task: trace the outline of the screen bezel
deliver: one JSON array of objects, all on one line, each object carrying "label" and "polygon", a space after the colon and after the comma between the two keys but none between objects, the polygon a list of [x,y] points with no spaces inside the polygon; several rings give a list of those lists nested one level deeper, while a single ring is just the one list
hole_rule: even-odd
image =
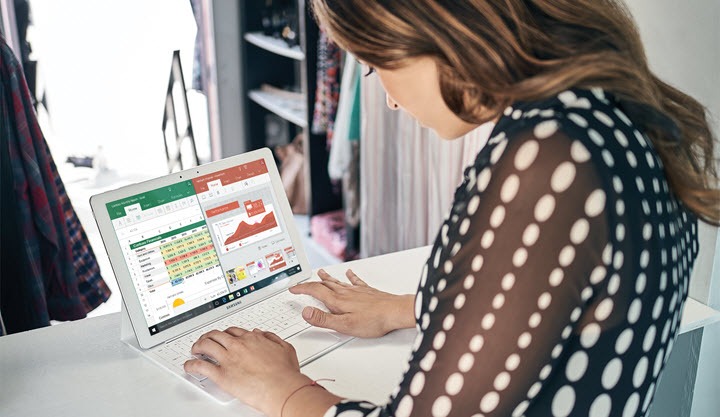
[{"label": "screen bezel", "polygon": [[[225,316],[274,294],[310,277],[312,271],[295,224],[294,218],[271,151],[267,147],[258,150],[220,160],[155,179],[123,187],[90,197],[90,204],[102,238],[139,346],[148,349]],[[295,249],[301,271],[277,283],[242,297],[224,306],[219,307],[153,335],[149,334],[147,322],[145,318],[117,237],[106,206],[107,203],[206,175],[254,161],[264,159],[271,178],[271,183],[281,214],[292,244]]]}]

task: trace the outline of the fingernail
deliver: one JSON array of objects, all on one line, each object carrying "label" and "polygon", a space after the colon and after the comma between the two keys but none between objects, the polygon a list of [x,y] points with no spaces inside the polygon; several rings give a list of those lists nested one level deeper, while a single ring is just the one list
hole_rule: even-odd
[{"label": "fingernail", "polygon": [[308,320],[311,318],[312,314],[312,307],[305,307],[302,312],[302,317],[307,320]]}]

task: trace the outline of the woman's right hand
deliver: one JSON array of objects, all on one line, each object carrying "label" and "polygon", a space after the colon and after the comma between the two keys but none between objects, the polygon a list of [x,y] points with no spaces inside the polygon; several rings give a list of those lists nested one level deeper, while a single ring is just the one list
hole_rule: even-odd
[{"label": "woman's right hand", "polygon": [[306,307],[302,313],[303,318],[310,324],[317,327],[328,328],[348,335],[366,338],[379,337],[397,329],[414,327],[415,323],[413,311],[414,295],[396,295],[380,291],[369,286],[356,275],[351,269],[345,273],[351,284],[340,282],[321,269],[317,272],[321,282],[302,283],[290,288],[291,293],[309,295],[324,303],[330,313],[311,307]]}]

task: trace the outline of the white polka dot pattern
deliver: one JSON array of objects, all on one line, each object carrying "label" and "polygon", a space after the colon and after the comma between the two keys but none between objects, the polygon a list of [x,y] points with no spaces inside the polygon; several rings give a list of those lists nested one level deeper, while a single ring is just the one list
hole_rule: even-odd
[{"label": "white polka dot pattern", "polygon": [[553,173],[551,179],[551,186],[552,190],[556,193],[560,193],[568,189],[572,183],[575,177],[575,165],[570,162],[564,162],[558,166]]},{"label": "white polka dot pattern", "polygon": [[464,383],[464,379],[461,373],[456,372],[451,375],[448,379],[446,383],[446,390],[447,394],[452,396],[456,395],[460,392],[462,388]]},{"label": "white polka dot pattern", "polygon": [[567,385],[559,389],[555,395],[552,402],[552,415],[555,417],[565,417],[570,415],[575,404],[575,391],[571,386]]},{"label": "white polka dot pattern", "polygon": [[603,190],[594,190],[590,195],[586,201],[585,206],[585,213],[590,217],[594,217],[600,214],[604,208],[605,202],[605,194]]},{"label": "white polka dot pattern", "polygon": [[591,404],[588,417],[608,417],[610,414],[612,403],[610,396],[607,394],[602,394],[595,398],[595,399]]},{"label": "white polka dot pattern", "polygon": [[535,127],[534,132],[535,137],[539,139],[546,139],[550,137],[556,133],[559,127],[558,121],[553,120],[542,122]]},{"label": "white polka dot pattern", "polygon": [[495,389],[498,391],[503,391],[509,385],[511,378],[509,373],[507,372],[501,372],[495,379],[493,384]]},{"label": "white polka dot pattern", "polygon": [[524,332],[519,338],[517,344],[520,349],[524,349],[528,347],[530,344],[532,340],[532,335],[528,332]]},{"label": "white polka dot pattern", "polygon": [[588,355],[583,351],[577,351],[572,355],[568,361],[566,369],[566,375],[567,379],[571,382],[575,382],[581,379],[587,369],[588,365]]},{"label": "white polka dot pattern", "polygon": [[406,395],[401,399],[397,408],[396,415],[398,417],[407,417],[411,414],[413,407],[413,399],[410,395]]},{"label": "white polka dot pattern", "polygon": [[450,412],[452,407],[452,403],[448,396],[443,395],[438,398],[433,404],[432,409],[432,417],[446,417]]},{"label": "white polka dot pattern", "polygon": [[499,401],[499,397],[498,393],[494,392],[488,392],[482,399],[480,404],[480,408],[482,412],[487,413],[492,412],[497,406]]},{"label": "white polka dot pattern", "polygon": [[617,384],[620,379],[621,373],[623,368],[622,363],[620,359],[616,357],[609,362],[604,369],[601,379],[602,386],[607,390],[613,389]]},{"label": "white polka dot pattern", "polygon": [[587,349],[592,348],[597,342],[601,334],[601,330],[600,326],[596,323],[589,323],[582,331],[580,341],[582,346]]},{"label": "white polka dot pattern", "polygon": [[539,229],[538,225],[533,223],[527,226],[527,227],[523,233],[522,239],[524,246],[530,246],[534,245],[537,241],[539,237]]},{"label": "white polka dot pattern", "polygon": [[519,187],[519,177],[516,175],[510,175],[505,182],[502,188],[500,198],[505,203],[509,203],[514,199],[517,194]]},{"label": "white polka dot pattern", "polygon": [[535,207],[535,217],[538,222],[543,222],[547,220],[552,214],[555,208],[555,200],[553,196],[549,195],[544,195],[546,196],[542,196]]},{"label": "white polka dot pattern", "polygon": [[469,372],[472,368],[474,363],[474,355],[470,353],[466,353],[461,356],[461,357],[458,364],[458,368],[461,372],[465,373]]},{"label": "white polka dot pattern", "polygon": [[571,155],[573,160],[578,163],[583,163],[588,161],[591,157],[591,156],[587,148],[579,141],[575,141],[571,146]]},{"label": "white polka dot pattern", "polygon": [[538,142],[533,140],[534,141],[529,141],[522,145],[515,157],[515,167],[518,171],[522,171],[528,168],[534,161],[537,156],[539,150],[539,146]]},{"label": "white polka dot pattern", "polygon": [[425,383],[425,374],[422,372],[418,372],[414,376],[410,385],[409,392],[413,397],[419,395],[423,388]]},{"label": "white polka dot pattern", "polygon": [[698,247],[696,219],[673,197],[663,173],[661,162],[647,138],[617,106],[615,97],[599,88],[592,91],[570,90],[544,102],[514,104],[505,110],[485,148],[467,171],[465,181],[456,191],[454,203],[422,273],[414,307],[419,332],[405,376],[386,407],[346,400],[329,409],[325,416],[516,416],[641,416],[647,410],[678,331],[681,312]]},{"label": "white polka dot pattern", "polygon": [[505,366],[508,371],[512,371],[516,370],[520,363],[520,356],[517,354],[513,354],[508,357],[508,358],[505,363]]}]

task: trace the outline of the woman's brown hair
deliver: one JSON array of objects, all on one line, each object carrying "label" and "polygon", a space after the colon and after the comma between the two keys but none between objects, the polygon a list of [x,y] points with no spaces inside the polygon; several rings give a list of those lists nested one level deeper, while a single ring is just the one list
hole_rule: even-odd
[{"label": "woman's brown hair", "polygon": [[666,176],[674,192],[687,207],[708,223],[720,226],[720,193],[714,155],[714,138],[707,121],[705,108],[694,99],[659,79],[650,71],[638,31],[630,14],[620,0],[312,0],[313,10],[320,24],[335,42],[371,66],[388,69],[401,67],[408,57],[431,56],[438,65],[442,95],[450,109],[462,119],[472,123],[483,123],[497,118],[506,107],[517,101],[529,101],[547,98],[573,87],[600,87],[614,94],[623,110],[652,141],[664,165]]}]

